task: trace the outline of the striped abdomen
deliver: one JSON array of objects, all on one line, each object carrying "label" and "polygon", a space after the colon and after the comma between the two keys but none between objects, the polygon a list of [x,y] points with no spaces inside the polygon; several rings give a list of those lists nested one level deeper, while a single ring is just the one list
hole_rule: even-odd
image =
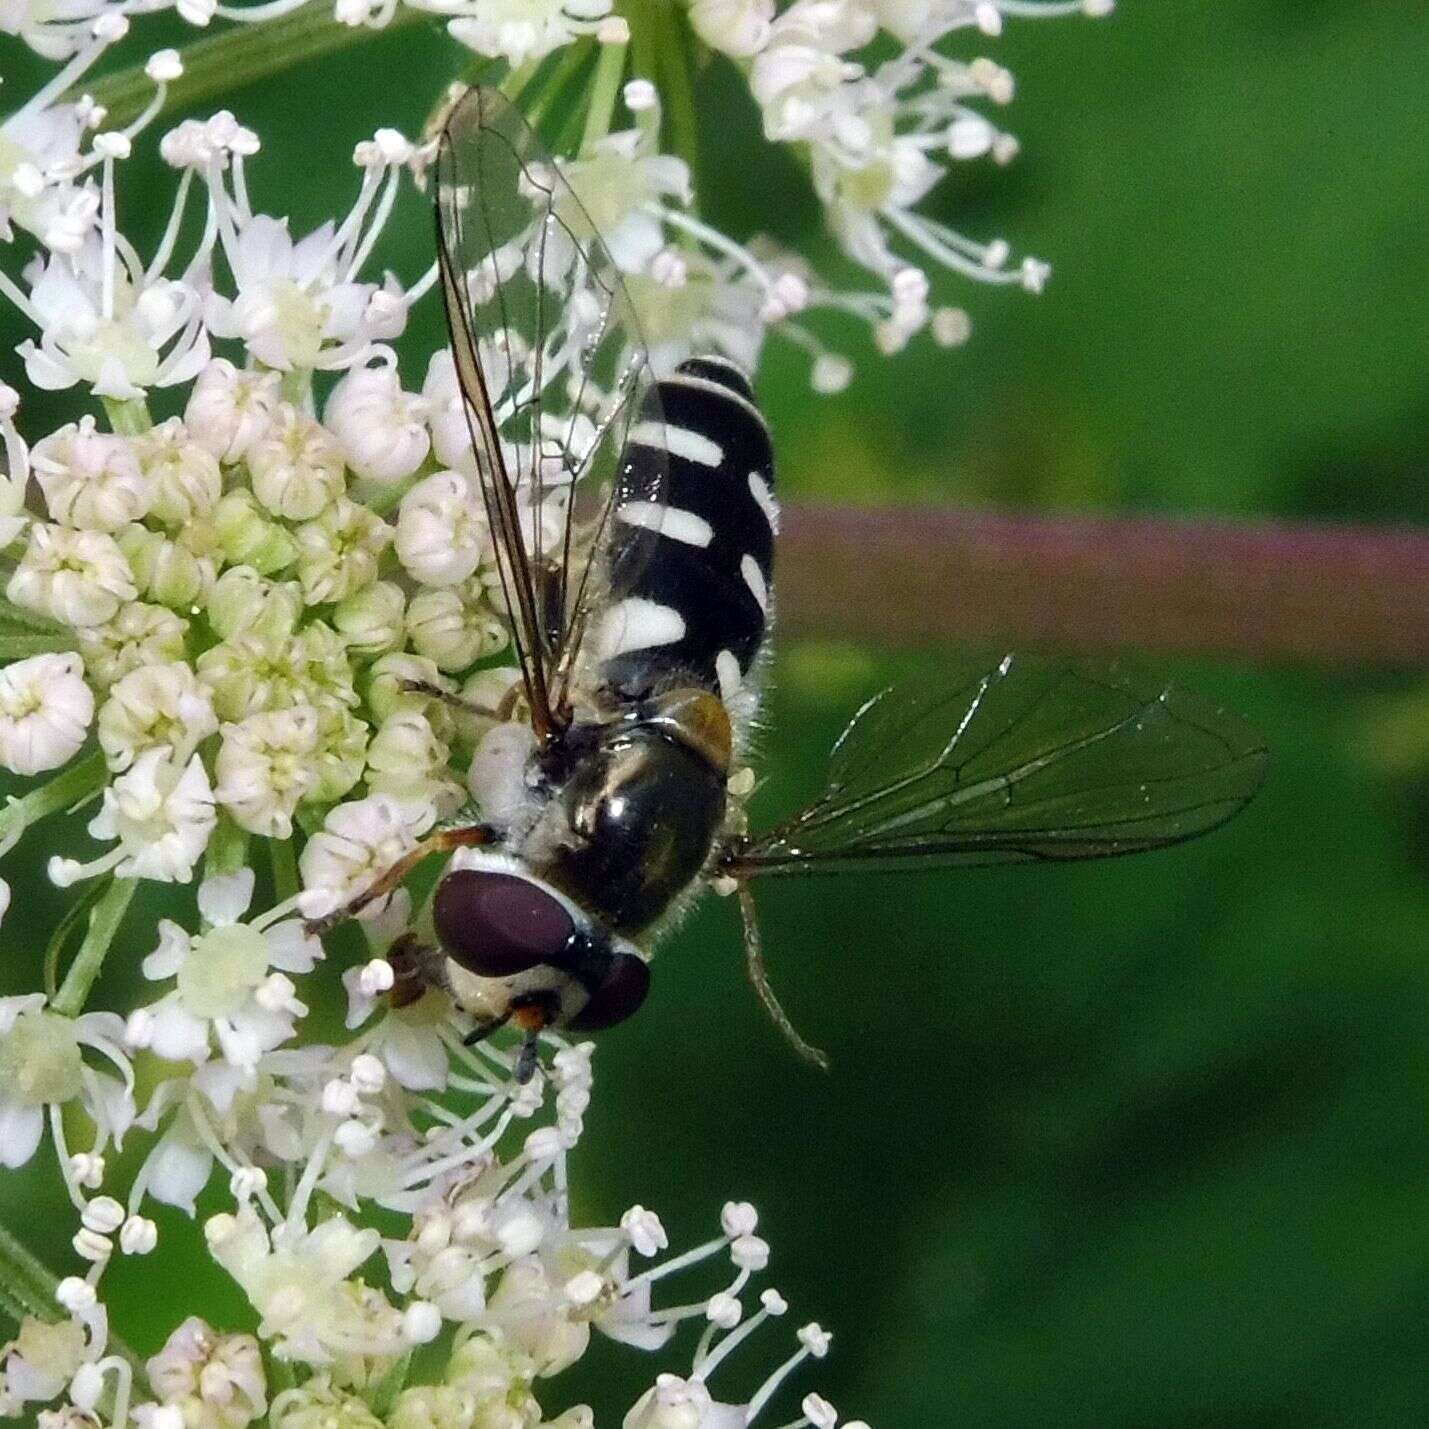
[{"label": "striped abdomen", "polygon": [[689,359],[655,388],[663,425],[651,405],[630,432],[623,460],[638,472],[642,463],[664,462],[668,469],[663,503],[627,500],[616,505],[611,540],[611,602],[602,627],[603,679],[630,698],[678,684],[700,685],[729,700],[736,694],[759,653],[766,632],[777,516],[770,437],[747,380],[737,367],[716,356]]}]

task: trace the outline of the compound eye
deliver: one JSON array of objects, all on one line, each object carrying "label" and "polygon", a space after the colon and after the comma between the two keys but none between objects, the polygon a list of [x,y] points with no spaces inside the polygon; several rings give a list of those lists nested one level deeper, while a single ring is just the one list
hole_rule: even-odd
[{"label": "compound eye", "polygon": [[446,952],[463,967],[478,976],[509,977],[541,964],[559,963],[574,930],[573,919],[559,900],[540,886],[515,874],[462,868],[445,874],[438,887],[433,906],[435,929]]},{"label": "compound eye", "polygon": [[603,980],[583,1009],[566,1023],[570,1030],[580,1032],[600,1031],[620,1023],[634,1014],[644,1002],[649,990],[651,977],[648,964],[639,956],[629,953],[615,953]]}]

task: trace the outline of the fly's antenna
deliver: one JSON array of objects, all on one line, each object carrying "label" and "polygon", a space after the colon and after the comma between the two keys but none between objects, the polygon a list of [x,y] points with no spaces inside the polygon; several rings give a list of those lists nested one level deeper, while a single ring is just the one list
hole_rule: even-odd
[{"label": "fly's antenna", "polygon": [[826,1072],[830,1070],[831,1063],[827,1054],[804,1039],[793,1025],[776,996],[769,981],[754,899],[746,883],[740,881],[737,892],[742,923],[747,975],[767,1014],[800,1058]]}]

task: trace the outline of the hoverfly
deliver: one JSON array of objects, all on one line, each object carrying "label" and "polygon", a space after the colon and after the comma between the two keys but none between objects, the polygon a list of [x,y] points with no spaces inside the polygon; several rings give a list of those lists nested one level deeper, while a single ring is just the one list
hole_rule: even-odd
[{"label": "hoverfly", "polygon": [[[988,670],[934,676],[869,700],[837,741],[825,791],[810,805],[766,833],[746,833],[743,804],[753,782],[745,761],[768,632],[777,516],[770,437],[744,372],[720,356],[695,357],[657,379],[637,334],[632,302],[605,241],[522,117],[497,93],[477,87],[456,100],[441,129],[435,163],[437,255],[449,333],[519,675],[477,751],[469,780],[479,815],[439,829],[343,908],[311,925],[318,932],[390,892],[422,857],[451,853],[424,919],[392,949],[401,998],[440,985],[475,1019],[472,1041],[509,1022],[525,1033],[516,1075],[530,1077],[543,1029],[603,1030],[633,1015],[648,994],[650,945],[704,886],[738,895],[749,976],[771,1016],[804,1056],[824,1060],[790,1026],[766,979],[750,881],[764,875],[1115,856],[1172,845],[1214,829],[1253,797],[1266,760],[1259,738],[1237,718],[1175,688],[1148,686],[1109,667],[1009,656]],[[433,686],[414,689],[462,705]]]}]

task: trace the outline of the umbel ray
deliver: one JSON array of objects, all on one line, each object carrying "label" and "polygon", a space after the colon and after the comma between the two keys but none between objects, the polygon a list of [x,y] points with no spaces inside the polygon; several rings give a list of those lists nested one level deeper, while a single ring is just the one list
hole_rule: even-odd
[{"label": "umbel ray", "polygon": [[[510,1023],[525,1033],[516,1075],[529,1078],[544,1028],[599,1031],[632,1016],[648,994],[652,943],[705,886],[738,896],[749,975],[770,1015],[804,1056],[824,1061],[788,1024],[765,975],[750,882],[762,875],[1101,858],[1164,847],[1212,830],[1250,800],[1264,775],[1264,747],[1243,721],[1181,690],[1146,684],[1111,667],[1008,656],[990,669],[939,672],[869,700],[836,744],[824,793],[768,832],[747,833],[743,803],[754,783],[745,761],[769,626],[778,515],[770,438],[744,372],[721,356],[696,357],[655,378],[615,263],[582,207],[519,114],[494,91],[471,89],[451,108],[435,159],[437,254],[447,321],[519,676],[495,710],[466,708],[493,721],[476,751],[469,780],[477,817],[436,830],[349,902],[310,924],[319,933],[386,896],[427,855],[451,855],[426,913],[392,948],[398,1000],[441,986],[473,1019],[472,1040]],[[465,703],[434,687],[416,686],[430,697]]]}]

